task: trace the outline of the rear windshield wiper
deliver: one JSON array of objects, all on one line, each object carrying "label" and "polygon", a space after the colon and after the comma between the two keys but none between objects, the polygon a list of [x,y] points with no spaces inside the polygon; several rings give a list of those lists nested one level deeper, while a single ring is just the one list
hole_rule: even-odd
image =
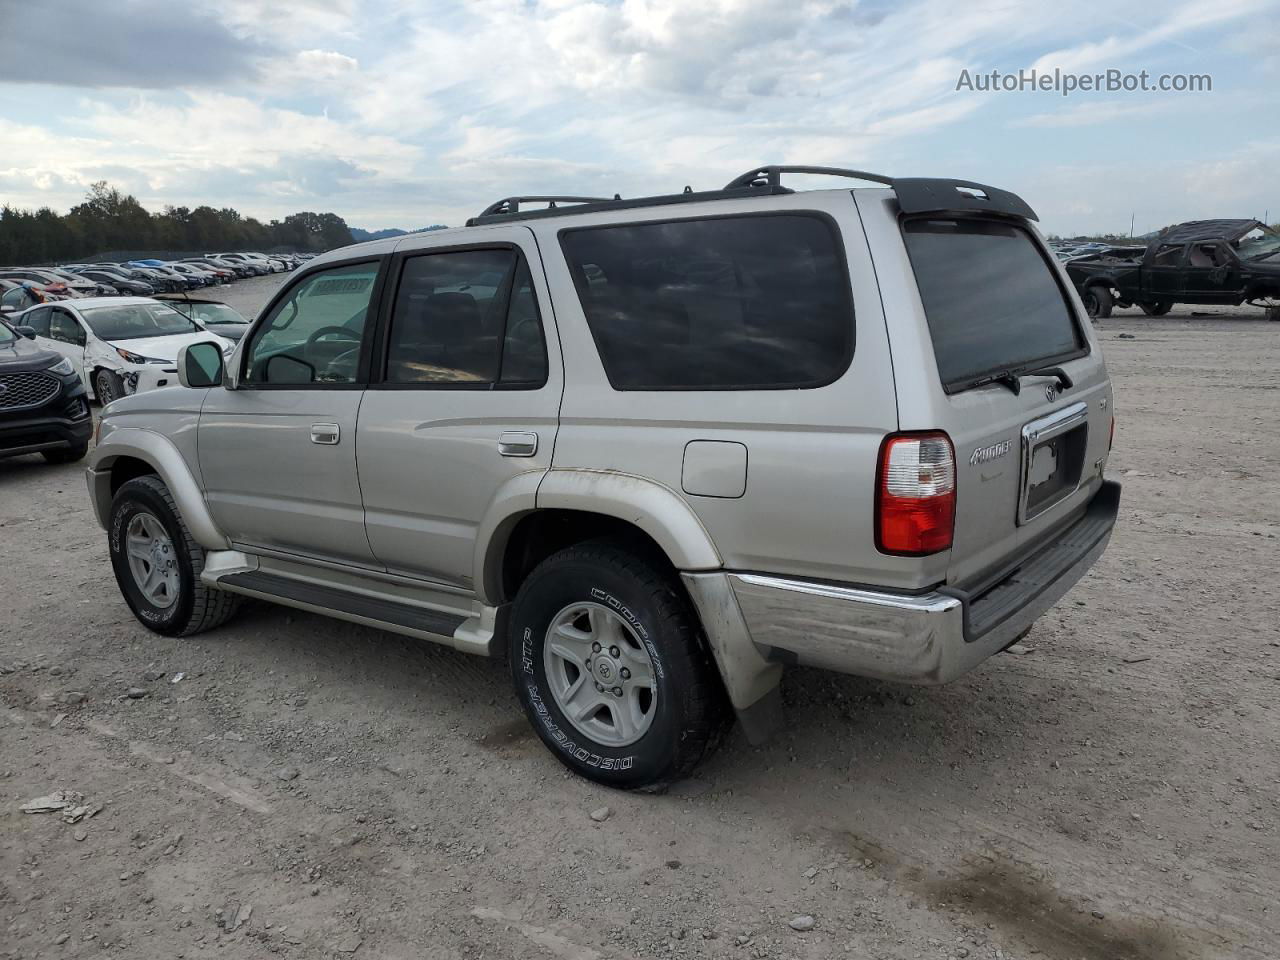
[{"label": "rear windshield wiper", "polygon": [[1030,370],[1019,372],[1018,377],[1037,376],[1052,376],[1058,380],[1060,388],[1064,390],[1072,388],[1074,384],[1073,380],[1070,376],[1061,366],[1049,365]]},{"label": "rear windshield wiper", "polygon": [[1075,383],[1062,367],[1054,365],[1037,368],[1029,370],[1011,370],[1003,371],[986,376],[976,380],[962,388],[966,390],[989,384],[997,384],[1007,387],[1015,396],[1020,395],[1022,386],[1021,381],[1022,377],[1037,376],[1053,376],[1057,378],[1061,389],[1070,389]]}]

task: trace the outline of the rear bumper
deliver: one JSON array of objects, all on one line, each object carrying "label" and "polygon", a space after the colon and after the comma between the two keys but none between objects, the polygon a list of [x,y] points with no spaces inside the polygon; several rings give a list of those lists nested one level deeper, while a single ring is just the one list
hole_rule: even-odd
[{"label": "rear bumper", "polygon": [[726,574],[750,638],[766,661],[799,664],[888,680],[921,684],[947,683],[1011,644],[1078,582],[1106,549],[1117,516],[1120,492],[1119,483],[1106,482],[1077,521],[979,593],[945,586],[917,596],[742,573]]}]

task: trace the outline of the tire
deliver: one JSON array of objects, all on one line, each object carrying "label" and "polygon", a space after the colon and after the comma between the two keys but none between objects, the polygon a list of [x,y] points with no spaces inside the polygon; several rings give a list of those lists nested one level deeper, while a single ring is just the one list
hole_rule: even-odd
[{"label": "tire", "polygon": [[1104,319],[1111,316],[1113,305],[1113,300],[1110,290],[1103,286],[1094,285],[1086,288],[1081,294],[1082,301],[1090,317],[1094,319]]},{"label": "tire", "polygon": [[125,395],[122,378],[111,370],[100,369],[94,373],[93,381],[95,397],[99,404],[104,407],[112,401]]},{"label": "tire", "polygon": [[[239,606],[240,598],[235,595],[207,587],[199,580],[205,561],[205,552],[191,537],[165,484],[156,475],[137,477],[123,484],[113,498],[108,525],[110,557],[118,585],[126,602],[140,623],[157,633],[169,636],[188,636],[219,626],[231,617]],[[171,570],[165,603],[145,592],[131,566],[128,548],[134,531],[146,533],[148,529],[161,536],[152,538],[158,549],[152,556]]]},{"label": "tire", "polygon": [[[540,563],[520,587],[512,611],[508,635],[509,659],[514,688],[539,738],[565,766],[589,780],[622,789],[659,788],[688,775],[722,740],[730,715],[722,686],[694,614],[678,583],[656,564],[621,546],[601,541],[570,546]],[[575,662],[551,652],[568,645],[584,653],[592,668],[576,667],[579,685],[572,684]],[[571,720],[565,711],[592,701],[592,687],[601,703],[598,710]],[[591,638],[613,639],[592,654]],[[567,633],[557,632],[555,646],[550,645],[551,628],[562,623]],[[601,678],[629,686],[609,688],[596,684]],[[578,689],[577,701],[566,694]]]},{"label": "tire", "polygon": [[79,461],[87,455],[89,445],[86,443],[59,449],[43,451],[42,455],[49,464],[64,464]]},{"label": "tire", "polygon": [[1148,316],[1156,317],[1163,316],[1169,313],[1173,305],[1173,301],[1159,301],[1152,303],[1140,303],[1139,305],[1145,314]]},{"label": "tire", "polygon": [[1268,306],[1265,315],[1268,320],[1274,322],[1280,322],[1280,306]]}]

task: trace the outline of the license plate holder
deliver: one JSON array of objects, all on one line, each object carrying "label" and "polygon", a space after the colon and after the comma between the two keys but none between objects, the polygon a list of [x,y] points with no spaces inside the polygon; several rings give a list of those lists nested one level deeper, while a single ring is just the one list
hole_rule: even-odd
[{"label": "license plate holder", "polygon": [[1017,521],[1021,525],[1034,519],[1077,490],[1082,479],[1088,439],[1088,404],[1081,401],[1026,424],[1021,430],[1021,474]]}]

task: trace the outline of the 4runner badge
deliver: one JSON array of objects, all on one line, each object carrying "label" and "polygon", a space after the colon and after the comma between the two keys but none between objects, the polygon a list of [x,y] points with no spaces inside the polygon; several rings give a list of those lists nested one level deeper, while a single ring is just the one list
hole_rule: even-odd
[{"label": "4runner badge", "polygon": [[975,448],[969,460],[971,466],[987,463],[1007,455],[1012,444],[1008,439],[998,443],[984,447]]}]

